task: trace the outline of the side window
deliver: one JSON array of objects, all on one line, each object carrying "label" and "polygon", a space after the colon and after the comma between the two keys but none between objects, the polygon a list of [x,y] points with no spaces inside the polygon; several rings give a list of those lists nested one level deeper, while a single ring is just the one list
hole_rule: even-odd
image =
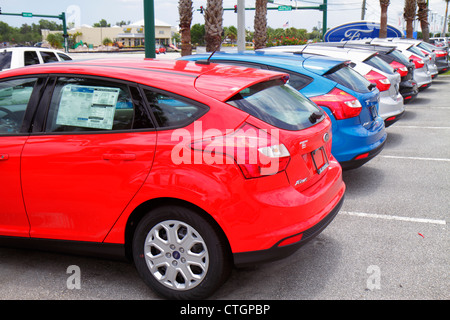
[{"label": "side window", "polygon": [[49,51],[40,51],[41,56],[44,62],[44,63],[55,62],[59,61],[58,59],[54,53]]},{"label": "side window", "polygon": [[167,128],[180,127],[186,126],[201,117],[209,110],[208,107],[186,99],[164,94],[151,90],[145,89],[145,96],[159,127]]},{"label": "side window", "polygon": [[297,90],[299,90],[305,87],[313,81],[313,79],[307,76],[293,72],[292,71],[274,67],[269,66],[269,70],[287,73],[289,74],[289,79],[288,84],[295,88]]},{"label": "side window", "polygon": [[37,54],[36,51],[25,51],[24,54],[24,65],[26,66],[30,65],[39,64],[39,59]]},{"label": "side window", "polygon": [[12,52],[9,52],[5,50],[1,52],[0,53],[0,71],[4,69],[8,69],[11,68],[11,64]]},{"label": "side window", "polygon": [[24,79],[17,79],[0,82],[0,135],[19,133],[22,125],[26,109],[34,87],[37,80],[36,78],[28,78]]},{"label": "side window", "polygon": [[45,128],[45,132],[68,132],[91,131],[103,131],[154,128],[154,127],[142,103],[132,98],[138,95],[137,89],[133,88],[134,92],[130,92],[128,85],[101,80],[78,78],[59,78],[56,82],[51,101]]},{"label": "side window", "polygon": [[59,52],[57,53],[59,57],[61,60],[62,61],[69,61],[73,59],[68,56],[62,53]]}]

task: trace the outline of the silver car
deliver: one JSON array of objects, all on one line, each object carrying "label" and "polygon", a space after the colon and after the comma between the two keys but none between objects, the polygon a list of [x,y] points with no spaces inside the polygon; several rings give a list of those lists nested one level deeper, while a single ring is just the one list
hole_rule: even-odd
[{"label": "silver car", "polygon": [[399,120],[405,110],[403,98],[399,91],[399,85],[402,77],[387,63],[378,57],[376,51],[351,48],[344,48],[331,46],[327,46],[323,43],[319,45],[310,44],[305,46],[287,46],[271,47],[259,50],[266,51],[301,52],[311,54],[315,54],[350,60],[352,67],[370,81],[376,83],[380,91],[380,99],[378,112],[385,122],[386,128]]}]

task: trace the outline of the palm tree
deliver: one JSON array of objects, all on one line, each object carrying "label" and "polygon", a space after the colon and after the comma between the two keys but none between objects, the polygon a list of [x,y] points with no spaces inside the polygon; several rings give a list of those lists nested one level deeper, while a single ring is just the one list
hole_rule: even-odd
[{"label": "palm tree", "polygon": [[267,37],[267,0],[256,0],[255,5],[254,30],[254,49],[260,49],[266,47]]},{"label": "palm tree", "polygon": [[429,41],[429,33],[428,12],[428,7],[427,0],[417,0],[418,10],[417,15],[420,22],[422,33],[423,40],[427,42]]},{"label": "palm tree", "polygon": [[389,4],[390,4],[390,0],[380,0],[381,13],[380,22],[380,28],[379,37],[382,38],[386,38],[387,36],[387,12]]},{"label": "palm tree", "polygon": [[448,12],[448,8],[450,0],[444,0],[446,3],[446,7],[444,19],[443,31],[441,37],[445,37],[446,35],[447,24]]},{"label": "palm tree", "polygon": [[193,0],[179,0],[178,10],[179,10],[180,21],[179,28],[180,26],[181,44],[181,56],[192,55],[191,34],[191,25],[193,13]]},{"label": "palm tree", "polygon": [[205,19],[205,30],[206,52],[212,52],[219,49],[222,41],[222,37],[223,27],[222,28],[223,20],[223,0],[207,0],[207,6],[204,17]]},{"label": "palm tree", "polygon": [[406,21],[406,37],[409,38],[413,38],[413,23],[415,19],[416,13],[416,0],[405,0],[404,15],[404,17]]}]

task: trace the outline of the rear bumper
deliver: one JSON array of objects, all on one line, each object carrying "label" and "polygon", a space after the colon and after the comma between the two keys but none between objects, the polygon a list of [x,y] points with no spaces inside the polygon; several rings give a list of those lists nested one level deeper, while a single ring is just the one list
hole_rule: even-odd
[{"label": "rear bumper", "polygon": [[383,150],[386,141],[386,137],[381,144],[380,144],[375,148],[364,154],[364,157],[361,157],[361,155],[357,156],[351,160],[349,161],[340,162],[342,169],[345,170],[355,169],[363,165],[372,159],[376,156]]},{"label": "rear bumper", "polygon": [[409,80],[401,83],[400,88],[400,94],[402,95],[404,104],[406,104],[412,101],[417,97],[419,90],[417,83],[414,81]]},{"label": "rear bumper", "polygon": [[394,115],[389,117],[384,120],[386,128],[390,126],[402,118],[404,114],[404,111],[399,114]]},{"label": "rear bumper", "polygon": [[293,235],[287,238],[301,236],[301,240],[292,244],[284,246],[279,246],[285,239],[281,240],[269,249],[256,251],[233,253],[234,263],[237,267],[241,267],[277,260],[290,256],[297,251],[297,250],[319,234],[327,227],[336,216],[341,208],[344,200],[344,195],[337,205],[333,208],[329,214],[316,224],[303,232]]},{"label": "rear bumper", "polygon": [[385,120],[393,116],[395,116],[399,115],[404,112],[405,108],[404,107],[403,98],[401,94],[397,94],[394,99],[388,92],[383,92],[385,93],[380,94],[380,98],[379,107],[378,113],[383,120]]}]

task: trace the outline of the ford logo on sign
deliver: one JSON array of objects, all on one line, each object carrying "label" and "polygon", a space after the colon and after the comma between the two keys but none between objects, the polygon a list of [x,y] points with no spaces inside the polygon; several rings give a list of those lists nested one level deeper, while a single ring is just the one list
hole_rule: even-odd
[{"label": "ford logo on sign", "polygon": [[[375,38],[379,37],[380,24],[376,22],[362,21],[357,22],[353,22],[341,25],[327,31],[324,37],[324,42],[339,42],[371,38]],[[392,26],[387,25],[387,37],[390,38],[403,37],[402,31]]]}]

